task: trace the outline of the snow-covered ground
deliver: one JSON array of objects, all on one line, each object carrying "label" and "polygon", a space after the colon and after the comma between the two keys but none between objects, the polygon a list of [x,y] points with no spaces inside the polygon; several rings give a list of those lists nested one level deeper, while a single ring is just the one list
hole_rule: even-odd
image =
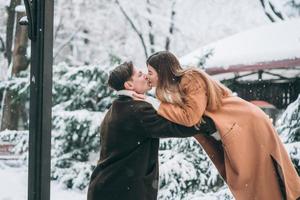
[{"label": "snow-covered ground", "polygon": [[[27,168],[21,167],[8,167],[4,166],[3,161],[0,161],[0,196],[0,200],[27,200]],[[64,200],[68,199],[77,200],[86,200],[86,191],[81,191],[67,190],[65,189],[55,181],[51,181],[51,191],[50,195],[52,200]]]},{"label": "snow-covered ground", "polygon": [[[0,186],[1,190],[0,195],[0,200],[27,200],[27,168],[21,167],[8,167],[3,164],[3,161],[0,161]],[[77,200],[85,200],[86,198],[87,190],[82,191],[70,190],[65,189],[55,181],[51,181],[51,187],[50,200],[64,200],[68,199]],[[183,200],[195,200],[200,198],[204,200],[220,200],[231,199],[230,193],[227,187],[225,186],[215,193],[209,193],[205,194],[201,192],[192,193]]]}]

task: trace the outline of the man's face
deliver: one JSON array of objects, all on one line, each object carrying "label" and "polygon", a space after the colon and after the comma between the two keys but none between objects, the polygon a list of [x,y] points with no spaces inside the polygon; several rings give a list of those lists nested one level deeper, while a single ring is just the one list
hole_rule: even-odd
[{"label": "man's face", "polygon": [[127,81],[127,83],[125,83],[125,87],[126,89],[135,91],[136,93],[143,94],[147,92],[147,91],[151,89],[150,83],[149,83],[147,78],[146,75],[141,72],[143,71],[137,70],[134,66],[133,70],[133,74],[130,80]]}]

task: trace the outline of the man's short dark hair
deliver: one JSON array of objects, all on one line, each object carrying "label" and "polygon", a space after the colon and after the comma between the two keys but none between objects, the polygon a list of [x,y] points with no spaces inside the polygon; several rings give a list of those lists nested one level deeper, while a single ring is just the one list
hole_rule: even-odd
[{"label": "man's short dark hair", "polygon": [[131,61],[127,62],[125,62],[118,66],[110,72],[110,74],[108,80],[108,86],[118,91],[119,90],[125,89],[124,87],[124,83],[130,79],[133,74],[133,65]]}]

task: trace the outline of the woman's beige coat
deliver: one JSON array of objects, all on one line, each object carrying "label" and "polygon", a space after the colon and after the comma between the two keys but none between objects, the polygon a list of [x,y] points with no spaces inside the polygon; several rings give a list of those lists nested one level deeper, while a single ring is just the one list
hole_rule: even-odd
[{"label": "woman's beige coat", "polygon": [[[236,200],[282,200],[282,194],[289,200],[295,200],[300,197],[300,179],[276,131],[267,115],[258,107],[238,97],[232,96],[224,98],[222,107],[218,110],[213,112],[206,110],[207,100],[205,85],[200,75],[194,72],[189,72],[182,77],[180,84],[186,96],[186,103],[184,107],[180,107],[169,103],[162,103],[158,109],[158,113],[171,121],[188,126],[196,125],[203,114],[212,118],[215,123],[221,138],[221,143],[210,137],[205,137],[200,135],[195,137],[205,150],[214,163],[228,185]],[[278,178],[283,182],[285,190],[280,192],[279,182]]]}]

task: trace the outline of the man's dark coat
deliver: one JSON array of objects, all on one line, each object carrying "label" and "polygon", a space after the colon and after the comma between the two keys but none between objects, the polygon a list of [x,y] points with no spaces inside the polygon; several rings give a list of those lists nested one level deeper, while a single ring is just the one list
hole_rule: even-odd
[{"label": "man's dark coat", "polygon": [[136,101],[129,97],[125,96],[121,96],[113,102],[113,103],[102,122],[101,126],[100,135],[101,146],[99,163],[94,170],[91,176],[90,184],[88,190],[88,200],[156,200],[158,188],[158,160],[159,138],[168,137],[188,137],[200,133],[209,134],[216,131],[214,124],[210,118],[205,118],[206,124],[200,127],[200,131],[172,123],[164,118],[158,115],[151,104],[141,101]]}]

